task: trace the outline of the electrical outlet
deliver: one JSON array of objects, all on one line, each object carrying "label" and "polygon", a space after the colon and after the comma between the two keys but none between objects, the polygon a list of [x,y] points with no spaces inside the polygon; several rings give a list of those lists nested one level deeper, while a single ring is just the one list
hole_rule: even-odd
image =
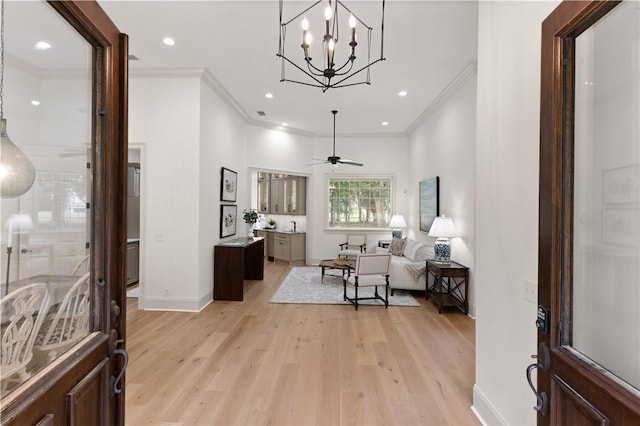
[{"label": "electrical outlet", "polygon": [[537,304],[537,283],[528,280],[524,280],[523,287],[523,298],[528,301],[533,302],[531,303]]}]

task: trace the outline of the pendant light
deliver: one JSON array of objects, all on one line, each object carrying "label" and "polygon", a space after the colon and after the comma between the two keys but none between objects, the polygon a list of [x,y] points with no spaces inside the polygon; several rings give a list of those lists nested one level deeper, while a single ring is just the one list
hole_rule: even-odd
[{"label": "pendant light", "polygon": [[4,38],[5,26],[5,1],[1,0],[0,25],[0,122],[0,134],[1,138],[0,145],[0,194],[2,198],[12,198],[20,196],[27,192],[33,185],[35,178],[35,167],[29,158],[12,142],[7,133],[6,128],[7,123],[4,114],[4,82],[5,48]]}]

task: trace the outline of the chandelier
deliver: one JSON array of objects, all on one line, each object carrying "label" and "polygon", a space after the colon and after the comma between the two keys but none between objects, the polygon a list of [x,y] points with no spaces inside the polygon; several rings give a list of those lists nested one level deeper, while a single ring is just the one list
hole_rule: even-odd
[{"label": "chandelier", "polygon": [[[380,57],[371,61],[373,28],[368,25],[339,0],[318,0],[289,19],[285,19],[283,8],[284,0],[279,0],[280,31],[278,55],[281,59],[281,82],[285,81],[322,88],[323,93],[329,89],[370,83],[370,66],[385,59],[383,55],[384,29],[384,16],[385,0],[382,0],[380,36]],[[290,24],[299,23],[301,31],[302,42],[299,46],[303,52],[297,51],[297,41],[287,44],[287,30]],[[363,31],[366,36],[366,64],[356,65],[356,51],[359,44],[358,38]],[[312,80],[300,81],[286,77],[287,63],[303,73]],[[319,48],[313,48],[320,43],[314,40],[313,31],[317,33],[324,29],[324,35],[319,36],[322,44],[322,55],[319,59],[313,60],[315,52],[320,52]],[[341,28],[348,31],[348,43],[339,44]],[[296,48],[297,62],[293,56],[287,57],[287,47]],[[348,27],[341,22],[342,12],[348,17]],[[319,14],[322,3],[327,4],[322,19]],[[351,79],[359,73],[362,79]],[[288,3],[299,4],[299,2],[289,1]],[[311,27],[315,22],[316,28]],[[307,17],[311,16],[311,22]]]}]

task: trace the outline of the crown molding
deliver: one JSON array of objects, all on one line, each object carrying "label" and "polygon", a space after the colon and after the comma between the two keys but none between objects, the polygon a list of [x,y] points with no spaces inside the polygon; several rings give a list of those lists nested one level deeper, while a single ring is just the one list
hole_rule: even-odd
[{"label": "crown molding", "polygon": [[414,121],[405,131],[405,136],[407,136],[414,132],[421,124],[425,122],[444,104],[472,77],[477,74],[477,63],[475,60],[467,63],[462,69],[449,83],[440,93]]}]

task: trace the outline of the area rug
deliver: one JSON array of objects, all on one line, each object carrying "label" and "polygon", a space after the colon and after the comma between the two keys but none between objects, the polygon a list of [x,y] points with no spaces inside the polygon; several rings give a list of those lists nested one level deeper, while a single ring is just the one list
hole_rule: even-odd
[{"label": "area rug", "polygon": [[[270,301],[272,303],[313,304],[348,304],[349,302],[343,300],[343,282],[339,270],[326,270],[324,280],[321,284],[321,268],[317,265],[307,267],[293,267]],[[420,306],[410,293],[402,290],[394,290],[394,296],[389,295],[389,304],[395,306]],[[374,287],[359,288],[359,296],[364,297],[374,296]],[[384,305],[381,300],[366,300],[358,303],[364,305]],[[353,287],[347,287],[348,296],[353,297],[354,293]],[[379,288],[383,294],[385,288]]]},{"label": "area rug", "polygon": [[139,287],[137,286],[135,287],[127,290],[126,298],[137,298],[139,295]]}]

